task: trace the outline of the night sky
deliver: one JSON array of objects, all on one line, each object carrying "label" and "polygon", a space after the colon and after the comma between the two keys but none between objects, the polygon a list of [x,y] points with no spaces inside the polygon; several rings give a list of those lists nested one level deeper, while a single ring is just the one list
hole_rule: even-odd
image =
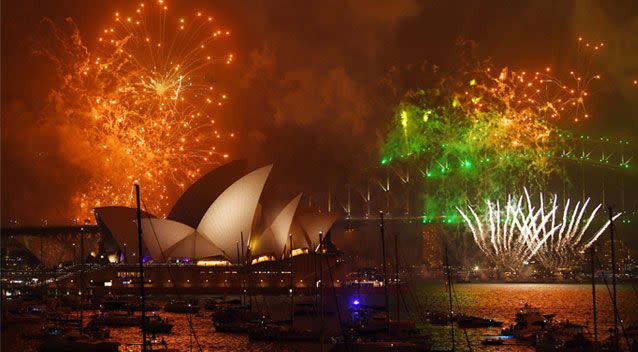
[{"label": "night sky", "polygon": [[[605,42],[606,48],[592,63],[604,78],[593,90],[589,106],[592,118],[575,126],[569,123],[565,127],[597,136],[633,139],[633,149],[638,141],[638,88],[633,82],[638,76],[638,2],[629,0],[521,1],[375,1],[353,0],[299,1],[220,1],[182,0],[168,2],[172,12],[190,14],[200,8],[215,15],[216,20],[232,30],[232,46],[237,58],[233,66],[217,73],[216,80],[231,96],[230,102],[223,111],[223,124],[240,137],[229,147],[231,158],[245,157],[255,166],[274,161],[277,179],[295,189],[314,192],[365,179],[365,174],[378,167],[379,151],[399,97],[412,84],[405,81],[387,83],[388,72],[393,70],[416,71],[418,67],[437,65],[443,70],[453,70],[459,65],[459,39],[476,42],[476,56],[493,62],[495,66],[568,69],[574,61],[576,38]],[[69,195],[85,177],[84,160],[91,155],[68,155],[60,145],[60,138],[39,125],[49,91],[59,84],[50,61],[32,53],[47,35],[41,20],[46,17],[60,24],[69,16],[75,21],[88,48],[94,47],[98,33],[116,10],[133,11],[137,2],[69,0],[49,1],[9,0],[2,3],[2,223],[15,216],[28,224],[39,224],[44,217],[51,223],[69,223]]]}]

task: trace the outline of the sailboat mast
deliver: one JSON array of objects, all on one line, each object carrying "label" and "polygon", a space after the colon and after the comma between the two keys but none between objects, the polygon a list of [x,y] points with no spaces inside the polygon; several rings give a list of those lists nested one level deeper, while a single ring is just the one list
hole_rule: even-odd
[{"label": "sailboat mast", "polygon": [[319,298],[320,292],[318,284],[319,282],[317,256],[317,251],[321,244],[321,237],[322,233],[320,230],[319,235],[319,247],[311,246],[312,253],[313,257],[314,271],[314,281],[315,285],[314,289],[315,299],[315,306],[318,307],[319,305]]},{"label": "sailboat mast", "polygon": [[80,232],[80,254],[81,258],[80,277],[79,283],[80,287],[79,291],[80,305],[80,315],[79,326],[80,334],[83,334],[83,315],[84,311],[83,306],[83,302],[84,278],[83,273],[85,261],[84,250],[84,233],[83,228]]},{"label": "sailboat mast", "polygon": [[142,340],[142,352],[146,352],[147,348],[146,329],[146,319],[144,281],[143,257],[142,238],[141,210],[140,199],[140,188],[139,183],[136,182],[135,185],[136,196],[137,210],[137,220],[138,242],[138,259],[140,275],[140,283],[141,305],[141,318]]},{"label": "sailboat mast", "polygon": [[243,230],[241,233],[240,231],[241,249],[241,259],[242,265],[246,265],[246,260],[245,256],[244,243]]},{"label": "sailboat mast", "polygon": [[399,268],[398,245],[398,232],[396,232],[394,237],[395,241],[394,240],[395,252],[395,284],[396,306],[396,312],[397,322],[401,321],[400,320],[400,295],[399,288],[400,290],[399,281]]},{"label": "sailboat mast", "polygon": [[618,351],[619,349],[619,342],[618,319],[619,321],[617,305],[616,280],[616,269],[615,246],[615,231],[613,217],[613,211],[611,206],[608,209],[609,214],[610,228],[611,252],[612,279],[612,301],[613,305],[614,327],[614,342],[615,350]]},{"label": "sailboat mast", "polygon": [[386,259],[384,227],[384,222],[383,211],[380,211],[380,228],[382,251],[383,273],[384,292],[386,316],[385,320],[385,324],[386,332],[389,333],[390,323],[389,299],[388,292],[387,268]]},{"label": "sailboat mast", "polygon": [[449,261],[447,243],[445,245],[445,261],[447,272],[447,284],[448,288],[449,308],[449,317],[451,330],[452,348],[453,352],[455,348],[454,324],[452,314],[453,316],[452,286],[451,267]]},{"label": "sailboat mast", "polygon": [[319,288],[321,316],[321,332],[320,336],[321,350],[322,352],[324,349],[324,341],[325,319],[325,309],[324,298],[323,267],[322,261],[323,245],[323,236],[322,232],[319,232],[319,253],[320,257],[319,262],[319,271],[320,277]]},{"label": "sailboat mast", "polygon": [[240,280],[241,298],[241,302],[243,306],[245,304],[244,285],[244,281],[242,269],[242,260],[239,247],[240,246],[239,242],[236,242],[236,246],[237,262],[239,273]]},{"label": "sailboat mast", "polygon": [[290,308],[291,320],[290,318],[291,324],[291,328],[295,327],[294,326],[294,286],[293,263],[293,255],[292,257],[293,249],[293,243],[292,234],[289,234],[290,247],[289,249],[290,271]]},{"label": "sailboat mast", "polygon": [[[243,294],[244,296],[248,296],[249,305],[250,305],[252,310],[252,298],[248,292],[250,284],[250,278],[249,278],[246,270],[247,262],[245,253],[243,231],[240,232],[241,248],[241,261],[242,265],[241,270],[243,278],[242,280]],[[246,298],[243,299],[246,301]]]},{"label": "sailboat mast", "polygon": [[594,341],[597,345],[598,341],[597,320],[596,295],[595,274],[596,269],[595,264],[595,248],[593,245],[590,249],[591,259],[591,267],[592,301],[593,316],[594,332]]}]

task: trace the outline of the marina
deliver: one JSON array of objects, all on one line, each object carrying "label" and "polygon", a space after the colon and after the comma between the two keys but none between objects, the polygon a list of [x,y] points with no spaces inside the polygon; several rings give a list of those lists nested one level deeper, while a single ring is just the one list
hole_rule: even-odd
[{"label": "marina", "polygon": [[[591,338],[593,327],[590,299],[590,289],[589,285],[567,284],[457,284],[458,299],[468,314],[491,317],[504,322],[504,328],[514,323],[514,313],[525,302],[544,313],[556,315],[554,319],[584,325],[587,336]],[[224,333],[215,331],[209,312],[191,316],[195,332],[203,351],[232,351],[241,350],[268,351],[274,348],[284,351],[295,351],[301,348],[320,352],[321,346],[316,342],[302,342],[283,343],[274,341],[251,341],[246,333]],[[531,342],[504,336],[502,345],[482,345],[485,335],[499,336],[502,328],[485,328],[467,329],[470,345],[475,350],[500,351],[535,351]],[[191,336],[186,314],[159,312],[162,317],[166,317],[174,326],[171,334],[157,334],[171,346],[181,352],[198,351],[193,335]],[[19,325],[10,324],[2,336],[3,349],[9,346],[18,346],[25,351],[35,351],[41,341],[22,337],[16,330],[26,333],[37,332],[43,325],[25,322]],[[428,297],[428,304],[423,308],[434,311],[444,310],[447,304],[446,292],[441,284],[423,283],[416,285],[415,289],[423,298]],[[629,322],[638,320],[638,307],[632,303],[635,298],[635,292],[631,285],[620,285],[618,295],[623,321]],[[134,349],[141,339],[139,327],[110,327],[110,338],[121,343],[120,351],[126,351],[128,347]],[[430,336],[434,349],[447,349],[451,346],[448,326],[417,323],[417,326]],[[598,297],[598,321],[601,340],[609,337],[609,329],[613,327],[613,316],[609,297]],[[265,300],[259,296],[257,301],[266,302],[271,309],[272,320],[284,320],[288,317],[287,309],[289,305],[287,296],[266,296]],[[457,351],[470,351],[462,329],[455,335]],[[370,304],[382,304],[384,298],[379,295],[369,296],[365,295],[358,298],[363,302]],[[313,297],[299,297],[300,301],[313,302]],[[150,302],[160,304],[164,301],[151,297]],[[86,323],[94,313],[88,311]],[[200,303],[205,300],[207,296],[199,296]],[[330,346],[327,340],[325,350],[329,350]],[[351,304],[343,298],[344,305]],[[404,311],[406,317],[410,316],[410,312]]]}]

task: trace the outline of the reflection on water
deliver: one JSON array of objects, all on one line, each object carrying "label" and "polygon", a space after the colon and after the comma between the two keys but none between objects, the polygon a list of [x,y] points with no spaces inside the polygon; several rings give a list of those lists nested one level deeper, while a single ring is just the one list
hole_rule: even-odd
[{"label": "reflection on water", "polygon": [[[508,325],[512,322],[515,309],[525,302],[540,308],[543,313],[557,313],[557,319],[588,325],[593,330],[593,318],[591,310],[591,286],[578,284],[458,284],[454,286],[455,292],[454,308],[466,314],[484,316],[503,321]],[[198,344],[203,351],[321,351],[321,347],[316,344],[286,344],[258,342],[249,342],[246,335],[224,334],[214,332],[208,312],[202,309],[200,315],[190,316],[196,338],[191,334],[187,315],[160,312],[162,316],[168,317],[175,325],[173,334],[161,335],[167,342],[170,348],[180,351],[199,351]],[[530,347],[518,344],[514,340],[508,341],[506,346],[493,346],[487,347],[479,344],[485,334],[495,334],[499,332],[499,328],[470,329],[465,332],[457,330],[455,334],[456,346],[458,350],[468,350],[468,343],[474,350],[509,351],[532,351]],[[406,301],[419,300],[425,310],[443,311],[447,309],[448,302],[446,292],[442,284],[420,284],[415,286],[411,294],[406,294]],[[625,322],[638,322],[638,292],[635,286],[626,284],[619,286],[618,297],[621,316]],[[39,327],[28,326],[10,327],[2,333],[3,340],[2,344],[3,350],[34,351],[38,342],[19,339],[22,333]],[[608,330],[613,324],[611,305],[607,288],[603,285],[598,285],[597,290],[599,333],[602,338],[608,337]],[[121,351],[133,350],[139,352],[139,342],[142,338],[138,328],[111,328],[112,339],[122,342]],[[287,297],[258,297],[254,304],[272,311],[275,318],[284,318],[289,314]],[[424,325],[423,329],[432,335],[436,348],[449,347],[451,343],[449,327]],[[362,296],[358,297],[367,304],[383,304],[383,296]],[[418,309],[402,310],[402,317],[412,316],[418,321]],[[351,297],[340,297],[340,301],[347,305]],[[394,299],[390,299],[391,309],[394,313]],[[200,297],[201,302],[206,298]]]},{"label": "reflection on water", "polygon": [[[557,313],[556,319],[586,325],[593,332],[592,294],[590,285],[580,284],[458,284],[454,286],[455,293],[454,308],[466,314],[490,317],[503,322],[508,325],[513,321],[515,309],[526,303],[539,308],[543,314]],[[619,311],[624,322],[638,322],[638,286],[629,284],[618,285],[617,295]],[[605,285],[597,285],[597,314],[599,337],[606,338],[610,335],[608,331],[613,325],[613,313],[610,295]],[[437,310],[445,309],[448,299],[446,294],[439,285],[420,285],[415,288],[420,298],[426,297],[420,301],[426,309]],[[483,334],[496,334],[500,331],[499,327],[488,329],[469,329],[470,341],[474,347],[480,346],[482,350],[487,350],[480,343]],[[448,327],[430,327],[430,331],[435,338],[436,346],[449,346],[450,334]],[[532,350],[526,346],[511,346],[490,347],[491,350],[518,350],[523,351]],[[456,346],[462,348],[468,345],[463,331],[456,333]]]}]

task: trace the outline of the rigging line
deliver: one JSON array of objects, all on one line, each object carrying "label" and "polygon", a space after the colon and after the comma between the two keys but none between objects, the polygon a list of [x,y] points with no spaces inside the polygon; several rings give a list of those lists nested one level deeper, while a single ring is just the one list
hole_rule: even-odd
[{"label": "rigging line", "polygon": [[[340,306],[338,300],[332,272],[332,267],[331,267],[327,257],[326,258],[326,265],[329,272],[330,279],[336,308],[340,329],[342,333],[342,337],[344,341],[344,346],[347,352],[351,351],[350,350],[347,338],[345,334],[345,330],[343,328]],[[322,254],[323,245],[320,241],[320,261],[324,255]]]},{"label": "rigging line", "polygon": [[408,292],[410,293],[412,300],[416,306],[417,308],[418,313],[418,317],[420,318],[421,323],[427,323],[428,319],[426,310],[424,309],[424,305],[422,304],[420,299],[413,289],[408,285]]},{"label": "rigging line", "polygon": [[457,307],[457,311],[460,315],[462,312],[462,311],[460,303],[455,286],[455,285],[452,284],[451,286],[452,292],[453,297]]},{"label": "rigging line", "polygon": [[[462,312],[456,289],[454,285],[450,282],[450,284],[452,292],[453,297],[456,302],[458,315],[459,319],[463,314],[460,312]],[[468,333],[467,332],[467,328],[465,328],[461,330],[463,330],[469,350],[472,351],[472,347],[470,342]],[[458,323],[458,319],[457,317],[457,321]]]},{"label": "rigging line", "polygon": [[[627,346],[631,346],[630,345],[624,326],[623,321],[620,315],[620,311],[617,314],[622,333],[626,343],[627,343]],[[602,277],[609,295],[610,301],[613,300],[612,295],[612,293],[608,283],[607,279],[603,274],[603,277]],[[604,268],[597,254],[595,256],[598,264],[600,268]],[[614,333],[617,334],[617,332]]]},{"label": "rigging line", "polygon": [[[423,312],[419,303],[417,295],[413,291],[408,281],[406,281],[406,288],[409,295],[412,300],[416,304],[418,312],[417,316],[419,317],[422,324],[426,322],[425,314]],[[409,308],[405,296],[399,288],[399,282],[397,282],[397,288],[396,293],[401,299],[405,310],[408,314],[412,320],[416,320],[413,313]],[[411,278],[412,273],[408,270],[408,274]],[[394,250],[398,251],[397,252],[401,251],[400,247]],[[404,256],[400,255],[399,257],[403,259]],[[394,263],[400,267],[399,263]],[[396,309],[400,309],[399,305]],[[405,262],[403,267],[406,267]]]},{"label": "rigging line", "polygon": [[405,311],[406,311],[409,316],[411,320],[416,321],[415,317],[414,319],[414,314],[409,310],[408,305],[406,299],[404,295],[401,295],[400,297],[403,304],[403,307]]},{"label": "rigging line", "polygon": [[[425,313],[424,306],[421,302],[419,298],[418,294],[416,294],[411,284],[408,283],[406,286],[407,288],[408,294],[410,294],[410,297],[415,304],[418,312],[418,316],[420,317],[421,321],[421,323],[426,323],[427,321],[427,317],[426,319],[427,314]],[[413,316],[411,312],[406,305],[406,310],[410,316]],[[410,273],[408,274],[412,279],[413,275],[414,274]]]},{"label": "rigging line", "polygon": [[428,321],[428,314],[424,304],[422,302],[418,294],[419,293],[416,293],[414,288],[409,284],[408,285],[408,292],[411,296],[412,300],[416,306],[417,310],[419,314],[417,315],[420,317],[421,323],[427,323]]},{"label": "rigging line", "polygon": [[[199,352],[203,352],[202,348],[194,328],[192,321],[191,313],[187,312],[186,316],[188,321],[189,329],[196,342]],[[160,243],[154,226],[152,220],[151,222],[149,217],[148,219],[152,229],[154,237],[160,250],[161,255],[164,262],[168,262]],[[178,298],[181,299],[181,295],[177,289],[176,282],[170,268],[170,265],[167,265],[166,267],[170,278],[173,285],[172,285]],[[148,209],[144,201],[145,200],[141,200],[143,207],[148,214]],[[141,252],[139,255],[143,255]],[[142,281],[142,285],[144,284]]]},{"label": "rigging line", "polygon": [[[458,315],[457,322],[458,324],[458,319],[463,315],[459,299],[457,293],[456,288],[452,281],[451,268],[452,268],[449,262],[449,257],[447,257],[447,250],[446,252],[446,259],[448,266],[449,280],[450,290],[454,299],[456,303]],[[470,351],[471,352],[472,348],[467,331],[467,328],[462,329],[466,340],[467,345]],[[460,232],[460,228],[457,224],[457,237]]]},{"label": "rigging line", "polygon": [[[403,306],[405,310],[408,314],[412,320],[416,321],[417,319],[414,318],[414,314],[410,310],[406,300],[405,296],[401,291],[397,289],[396,294],[400,295],[401,301],[402,299]],[[407,280],[406,283],[406,287],[411,299],[416,303],[417,300],[414,294],[411,289],[410,285]],[[417,316],[421,317],[421,322],[424,324],[425,320],[424,316],[421,311],[419,311]],[[418,304],[417,306],[417,310],[419,310]],[[411,273],[407,274],[411,276]],[[401,307],[397,307],[398,310]],[[399,250],[401,249],[397,249],[397,251]],[[398,282],[397,285],[398,287]]]},{"label": "rigging line", "polygon": [[[199,351],[202,352],[202,349],[197,336],[193,327],[191,313],[187,311],[187,320],[189,324],[189,328],[191,332],[195,339]],[[166,262],[166,257],[162,248],[159,242],[158,236],[153,224],[152,221],[149,220],[153,234],[157,243],[163,258],[164,262]],[[171,278],[176,295],[181,299],[181,295],[179,292],[175,283],[176,282],[174,278],[170,269],[170,264],[167,268],[168,273]],[[148,212],[145,202],[142,199],[142,203],[146,211]]]},{"label": "rigging line", "polygon": [[[416,315],[419,319],[421,323],[427,322],[426,315],[423,310],[417,295],[415,293],[410,284],[406,282],[407,293],[409,294],[411,300],[416,306],[417,312],[418,314]],[[415,316],[409,308],[405,295],[401,294],[402,299],[404,308],[412,320],[418,320],[413,317]]]},{"label": "rigging line", "polygon": [[[410,280],[406,285],[408,292],[415,304],[421,319],[421,323],[426,323],[427,321],[426,315],[424,310],[424,306],[421,302],[417,294],[415,293],[413,288],[409,282],[415,282],[414,277],[413,271],[408,270],[408,273]],[[402,251],[401,247],[399,247],[400,255],[399,257],[402,258],[402,262],[404,265],[404,267],[409,267],[405,258],[407,258]],[[406,311],[412,316],[409,310],[406,305]]]}]

